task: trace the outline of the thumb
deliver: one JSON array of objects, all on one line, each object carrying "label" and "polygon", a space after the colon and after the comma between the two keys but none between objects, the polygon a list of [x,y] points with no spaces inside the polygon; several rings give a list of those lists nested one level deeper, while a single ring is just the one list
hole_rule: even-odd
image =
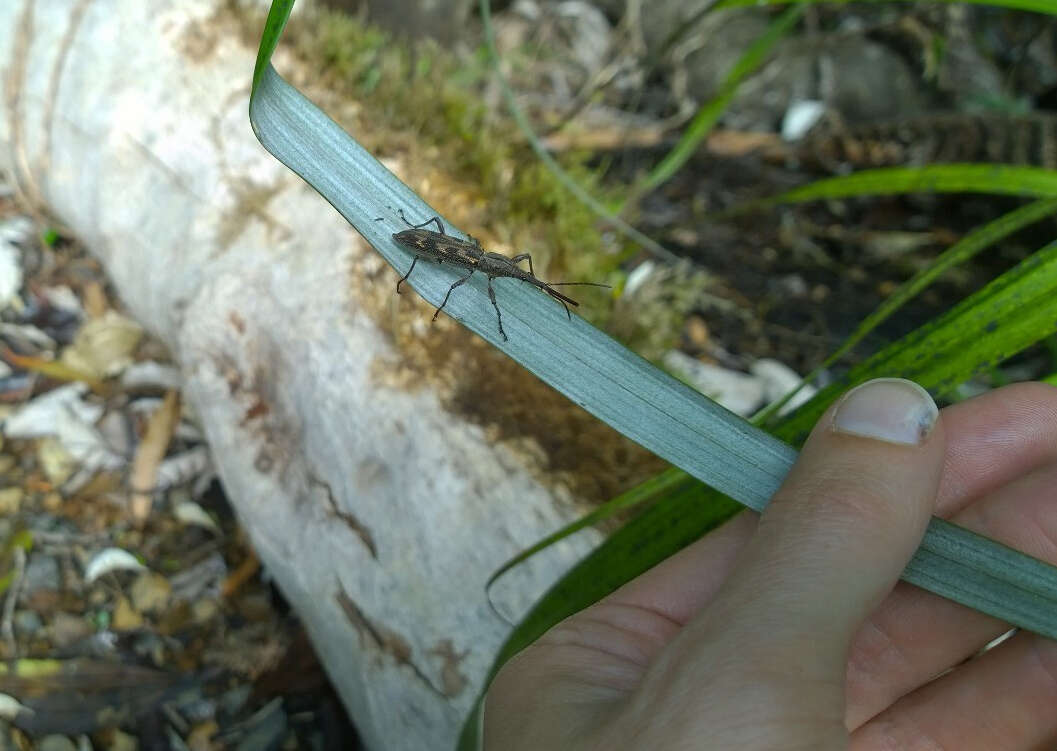
[{"label": "thumb", "polygon": [[760,519],[758,529],[744,553],[742,573],[752,589],[754,610],[782,608],[784,627],[776,635],[794,640],[809,633],[827,645],[843,676],[845,651],[860,623],[892,588],[920,542],[934,508],[945,456],[945,438],[936,405],[925,389],[908,380],[885,378],[868,382],[849,391],[817,422],[794,467]]},{"label": "thumb", "polygon": [[706,676],[727,689],[767,699],[749,703],[771,707],[753,721],[780,723],[790,717],[815,719],[828,732],[843,734],[844,686],[848,645],[865,618],[893,586],[921,540],[933,508],[945,455],[945,439],[934,402],[922,387],[902,379],[878,379],[851,390],[819,420],[787,478],[760,519],[756,532],[742,551],[733,572],[710,603],[684,628],[652,671],[647,683],[666,694],[688,692]]}]

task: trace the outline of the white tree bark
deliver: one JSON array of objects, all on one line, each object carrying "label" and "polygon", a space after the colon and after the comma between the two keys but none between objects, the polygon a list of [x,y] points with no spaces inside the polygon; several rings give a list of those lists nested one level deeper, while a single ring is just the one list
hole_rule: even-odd
[{"label": "white tree bark", "polygon": [[[258,146],[246,113],[254,54],[220,10],[224,0],[8,0],[0,3],[0,74],[4,83],[4,110],[0,125],[0,158],[27,194],[63,221],[101,258],[129,310],[172,349],[185,377],[185,394],[205,427],[226,490],[265,565],[301,616],[368,749],[450,748],[509,626],[491,612],[484,599],[484,581],[500,562],[571,518],[571,503],[560,504],[518,442],[495,443],[478,424],[444,409],[444,394],[458,387],[430,377],[427,343],[442,327],[427,329],[427,309],[392,295],[396,276],[328,204]],[[503,582],[497,593],[503,609],[515,616],[598,538],[591,533],[564,544]],[[466,347],[467,371],[489,366],[493,355],[467,335],[446,336],[446,346]],[[421,322],[416,334],[392,336],[396,320],[410,316]]]}]

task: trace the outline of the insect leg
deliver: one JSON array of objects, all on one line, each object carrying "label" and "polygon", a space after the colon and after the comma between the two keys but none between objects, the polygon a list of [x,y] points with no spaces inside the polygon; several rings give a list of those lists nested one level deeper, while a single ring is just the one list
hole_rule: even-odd
[{"label": "insect leg", "polygon": [[435,221],[441,235],[446,234],[438,216],[435,216],[428,220],[420,224],[415,225],[410,223],[405,216],[401,208],[398,212],[402,220],[410,227],[414,229],[421,228]]},{"label": "insect leg", "polygon": [[498,329],[504,341],[509,341],[503,329],[501,319],[501,313],[497,303],[496,298],[492,284],[493,277],[489,276],[487,286],[489,297],[492,304],[496,311],[497,315]]},{"label": "insect leg", "polygon": [[444,299],[434,314],[432,320],[435,321],[439,314],[446,305],[451,293],[454,289],[467,281],[472,275],[474,271],[472,268],[469,274],[453,283],[446,294]]},{"label": "insect leg", "polygon": [[535,277],[532,265],[532,260],[530,254],[526,253],[522,253],[515,256],[511,258],[511,262],[515,264],[523,260],[527,260],[529,265],[529,273]]},{"label": "insect leg", "polygon": [[400,293],[400,286],[403,282],[407,280],[414,268],[418,259],[417,255],[413,260],[411,266],[408,271],[398,282],[396,286],[396,290],[399,295]]}]

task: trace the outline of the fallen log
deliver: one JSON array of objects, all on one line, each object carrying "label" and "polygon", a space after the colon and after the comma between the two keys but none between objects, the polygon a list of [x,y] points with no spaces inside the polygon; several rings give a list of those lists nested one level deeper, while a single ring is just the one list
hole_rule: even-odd
[{"label": "fallen log", "polygon": [[[267,570],[303,620],[323,663],[369,749],[450,748],[509,627],[485,602],[484,582],[501,562],[579,514],[576,489],[602,472],[591,451],[566,453],[559,473],[551,459],[572,447],[615,440],[591,418],[449,320],[428,328],[428,305],[393,295],[397,276],[326,202],[261,148],[251,132],[246,109],[255,52],[224,0],[174,4],[153,0],[70,3],[66,0],[16,0],[0,4],[0,74],[4,82],[4,116],[0,121],[0,159],[27,199],[65,224],[102,260],[128,310],[170,348],[183,373],[183,396],[199,418],[228,496]],[[500,610],[515,618],[563,571],[598,541],[590,530],[513,572],[495,592]]]}]

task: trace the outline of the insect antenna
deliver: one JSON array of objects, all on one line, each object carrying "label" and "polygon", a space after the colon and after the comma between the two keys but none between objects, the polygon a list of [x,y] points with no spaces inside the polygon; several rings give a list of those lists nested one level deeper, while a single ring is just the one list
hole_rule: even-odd
[{"label": "insect antenna", "polygon": [[568,303],[576,307],[580,303],[552,288],[556,286],[593,286],[606,288],[610,288],[610,285],[590,282],[565,282],[541,283],[541,287],[548,295],[557,300],[565,307],[568,316],[571,320],[571,312],[568,307]]}]

